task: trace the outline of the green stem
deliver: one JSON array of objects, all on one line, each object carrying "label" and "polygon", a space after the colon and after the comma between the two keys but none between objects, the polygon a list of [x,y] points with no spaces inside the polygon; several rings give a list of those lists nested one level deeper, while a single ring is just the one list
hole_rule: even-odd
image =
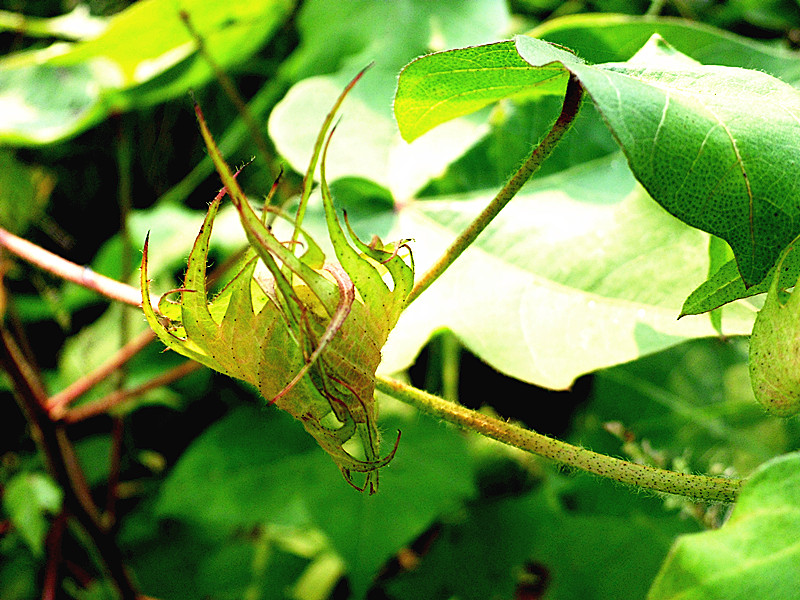
[{"label": "green stem", "polygon": [[628,485],[710,502],[734,502],[743,482],[740,478],[736,479],[681,473],[635,463],[602,454],[522,428],[437,397],[399,381],[383,376],[376,376],[377,389],[420,410],[471,431],[476,432],[501,442],[575,468]]},{"label": "green stem", "polygon": [[408,297],[407,304],[411,303],[435,281],[474,241],[538,169],[570,127],[578,113],[583,95],[583,88],[580,83],[574,76],[570,76],[567,86],[561,113],[551,129],[517,171],[471,224],[462,232],[434,265],[416,283]]}]

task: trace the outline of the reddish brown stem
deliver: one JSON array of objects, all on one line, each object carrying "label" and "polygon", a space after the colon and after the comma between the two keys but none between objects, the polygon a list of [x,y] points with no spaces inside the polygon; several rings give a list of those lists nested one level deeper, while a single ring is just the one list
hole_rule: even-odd
[{"label": "reddish brown stem", "polygon": [[107,521],[111,527],[116,521],[116,503],[120,478],[123,436],[124,430],[124,420],[118,417],[113,420],[112,434],[111,438],[112,442],[109,460],[109,475],[107,487],[106,508],[105,514]]},{"label": "reddish brown stem", "polygon": [[46,410],[47,396],[41,383],[28,366],[15,341],[7,330],[0,325],[0,364],[8,375],[13,385],[16,398],[30,425],[32,436],[42,450],[49,472],[64,491],[64,508],[74,516],[92,541],[103,561],[109,577],[118,591],[122,600],[136,600],[137,594],[118,547],[113,537],[97,518],[98,510],[91,501],[82,478],[77,472],[79,468],[74,458],[74,452],[65,432],[63,423],[53,422]]},{"label": "reddish brown stem", "polygon": [[[92,290],[110,299],[122,302],[134,306],[141,307],[142,300],[141,293],[138,289],[105,276],[96,273],[88,267],[77,265],[28,241],[18,237],[4,229],[0,227],[0,245],[21,258],[34,265],[57,276]],[[150,300],[153,306],[157,307],[159,297],[152,295]]]},{"label": "reddish brown stem", "polygon": [[123,347],[105,363],[92,372],[76,381],[65,389],[51,396],[47,403],[47,409],[55,420],[63,416],[68,405],[82,395],[87,392],[133,358],[139,352],[155,339],[155,335],[152,330],[147,329]]},{"label": "reddish brown stem", "polygon": [[42,600],[54,600],[56,597],[58,578],[58,570],[61,563],[61,552],[63,533],[66,525],[67,517],[66,513],[62,512],[55,519],[46,538],[47,559],[45,567],[45,572],[42,587]]},{"label": "reddish brown stem", "polygon": [[66,423],[74,423],[106,413],[112,408],[141,395],[148,391],[171,383],[201,368],[202,364],[192,361],[188,361],[180,365],[140,386],[127,390],[118,390],[96,401],[77,407],[66,412],[61,419]]}]

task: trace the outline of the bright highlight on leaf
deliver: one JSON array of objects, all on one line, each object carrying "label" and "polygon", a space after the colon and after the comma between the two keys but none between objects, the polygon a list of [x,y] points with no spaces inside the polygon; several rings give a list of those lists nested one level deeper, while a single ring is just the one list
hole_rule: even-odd
[{"label": "bright highlight on leaf", "polygon": [[[360,490],[377,491],[379,469],[391,461],[397,446],[386,456],[380,454],[373,377],[381,359],[380,351],[403,309],[414,280],[413,267],[408,265],[398,251],[405,243],[383,245],[376,237],[371,244],[362,243],[348,226],[352,246],[339,223],[325,177],[323,143],[334,114],[359,74],[341,95],[323,126],[305,182],[310,187],[317,160],[322,152],[321,187],[329,233],[337,261],[328,263],[318,245],[295,222],[296,240],[279,241],[252,208],[210,134],[199,107],[195,108],[203,137],[225,187],[213,201],[190,254],[183,288],[173,291],[180,294],[179,305],[162,298],[158,314],[149,306],[143,307],[148,321],[161,340],[171,349],[216,370],[253,384],[269,402],[292,414],[332,457],[349,483]],[[237,275],[217,296],[210,300],[206,289],[206,265],[213,222],[225,192],[231,196],[251,247]],[[147,276],[148,245],[145,241],[141,278],[143,297],[150,297]],[[343,446],[354,438],[361,449],[354,454]],[[302,216],[309,190],[305,188],[297,215]],[[363,482],[354,482],[353,473],[364,473]]]}]

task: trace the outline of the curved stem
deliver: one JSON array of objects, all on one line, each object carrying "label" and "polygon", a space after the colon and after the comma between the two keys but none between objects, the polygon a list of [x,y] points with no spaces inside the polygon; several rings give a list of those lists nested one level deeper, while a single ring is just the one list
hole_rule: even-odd
[{"label": "curved stem", "polygon": [[416,283],[405,303],[410,304],[436,280],[474,241],[538,169],[570,127],[578,113],[583,95],[583,88],[580,83],[574,76],[570,76],[567,86],[561,113],[550,130],[518,170],[477,217],[455,240],[435,264]]},{"label": "curved stem", "polygon": [[734,502],[744,480],[682,473],[631,462],[602,454],[522,428],[437,397],[399,381],[378,375],[375,388],[418,409],[469,430],[474,431],[501,442],[575,468],[629,485],[710,502]]}]

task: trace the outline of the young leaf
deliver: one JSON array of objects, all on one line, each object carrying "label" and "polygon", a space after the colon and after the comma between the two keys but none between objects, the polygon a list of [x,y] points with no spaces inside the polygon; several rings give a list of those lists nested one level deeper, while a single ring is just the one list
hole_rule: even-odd
[{"label": "young leaf", "polygon": [[404,139],[410,142],[437,126],[454,118],[474,112],[505,97],[534,97],[545,94],[559,94],[564,92],[568,74],[560,63],[580,61],[576,57],[551,45],[545,46],[549,63],[542,68],[535,68],[522,59],[512,40],[432,54],[413,61],[402,70],[394,104],[394,108],[399,128]]},{"label": "young leaf", "polygon": [[[380,360],[380,351],[402,310],[413,283],[413,271],[393,248],[376,242],[367,246],[352,236],[358,251],[349,244],[336,217],[322,167],[323,196],[328,217],[328,229],[339,263],[326,263],[318,245],[299,228],[295,229],[306,252],[300,256],[280,242],[254,212],[216,146],[198,106],[197,117],[209,153],[225,186],[211,205],[189,258],[185,280],[180,292],[180,314],[163,301],[160,316],[149,306],[144,307],[146,318],[161,340],[170,348],[209,367],[255,385],[266,399],[296,417],[336,462],[348,482],[359,489],[377,490],[377,470],[391,459],[394,453],[380,457],[374,394],[374,375]],[[210,302],[206,290],[206,266],[211,229],[225,190],[231,195],[252,250],[237,276]],[[352,438],[359,440],[364,459],[355,457],[342,446]],[[149,294],[146,242],[142,265],[142,293]],[[363,488],[353,482],[352,472],[365,473]],[[321,149],[318,143],[311,165],[315,164]],[[392,288],[383,280],[384,274],[392,280]],[[260,264],[266,273],[257,271]]]},{"label": "young leaf", "polygon": [[[734,259],[727,262],[689,295],[682,308],[680,316],[699,314],[710,311],[737,300],[768,292],[774,276],[774,269],[770,271],[765,279],[760,283],[750,287],[746,287]],[[791,287],[800,275],[800,256],[792,252],[783,259],[783,267],[778,274],[780,287],[784,288]]]}]

